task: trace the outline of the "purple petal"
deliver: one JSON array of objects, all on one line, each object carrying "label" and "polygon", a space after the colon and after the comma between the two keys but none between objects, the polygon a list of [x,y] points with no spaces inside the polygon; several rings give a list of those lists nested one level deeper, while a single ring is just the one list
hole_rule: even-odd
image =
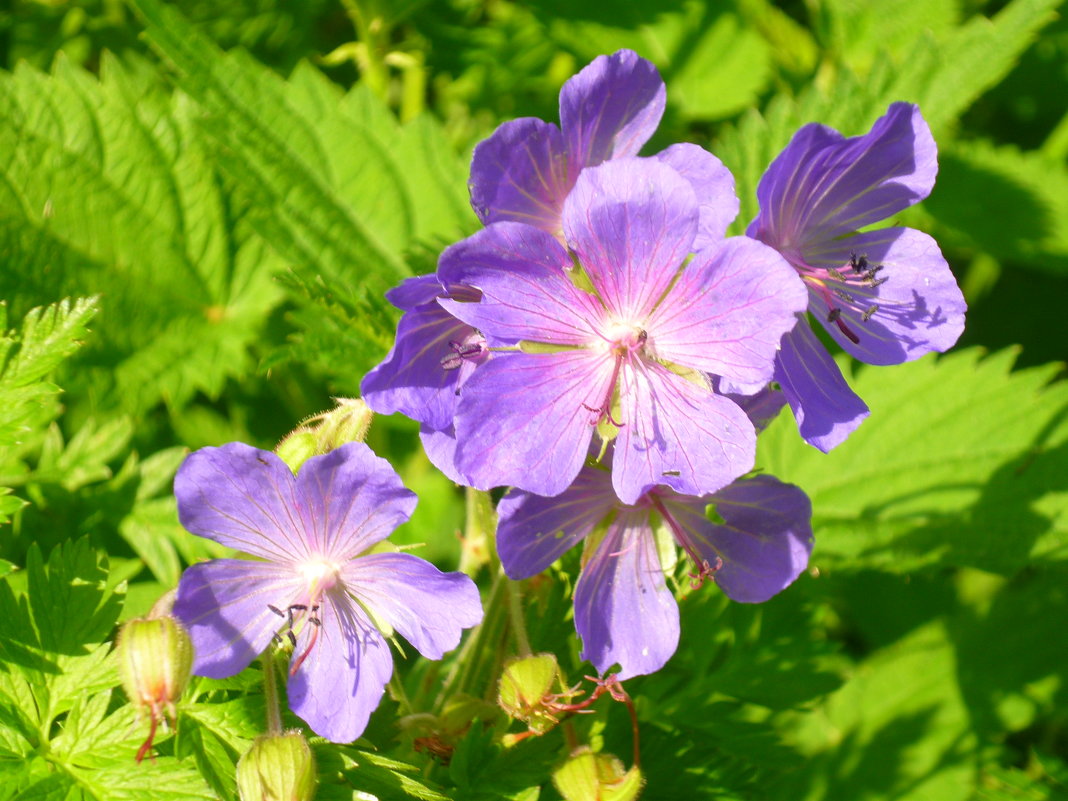
[{"label": "purple petal", "polygon": [[601,674],[618,663],[620,667],[618,678],[624,680],[633,676],[652,673],[664,665],[676,650],[679,636],[679,616],[676,601],[666,586],[647,510],[624,510],[610,527],[583,569],[575,589],[574,612],[576,629],[583,642],[582,657],[592,662]]},{"label": "purple petal", "polygon": [[448,248],[442,256],[439,269],[444,279],[475,287],[483,292],[480,303],[468,303],[444,299],[438,302],[452,314],[483,332],[492,344],[525,340],[547,343],[580,345],[597,338],[588,321],[603,314],[595,299],[572,284],[564,270],[572,265],[564,248],[551,236],[530,226],[506,222],[493,225]]},{"label": "purple petal", "polygon": [[[460,383],[471,371],[456,368],[486,360],[487,352],[482,345],[484,341],[471,326],[455,318],[437,303],[436,296],[430,302],[404,314],[398,325],[395,343],[383,362],[370,371],[361,382],[361,394],[373,411],[383,414],[400,413],[435,428],[448,427],[454,415]],[[460,363],[452,366],[450,359]]]},{"label": "purple petal", "polygon": [[654,65],[629,50],[621,50],[609,56],[600,56],[563,85],[560,95],[560,118],[570,160],[580,168],[594,166],[609,159],[635,155],[654,132],[663,114],[666,102],[666,88]]},{"label": "purple petal", "polygon": [[486,224],[503,221],[511,221],[529,224],[558,236],[561,228],[561,208],[581,165],[570,165],[560,131],[556,126],[535,118],[521,118],[504,123],[487,139],[476,146],[472,160],[469,188],[472,206],[481,221]]},{"label": "purple petal", "polygon": [[767,383],[772,377],[774,360],[782,335],[795,326],[795,314],[807,308],[809,298],[802,281],[777,251],[748,237],[733,237],[696,254],[679,279],[648,320],[648,332],[658,357],[677,364],[715,374],[734,381],[754,384]]},{"label": "purple petal", "polygon": [[307,557],[313,544],[311,520],[298,511],[301,507],[296,496],[296,480],[288,466],[273,453],[257,449],[243,443],[233,442],[220,447],[207,447],[191,453],[180,466],[174,484],[180,522],[190,532],[243,552],[281,563],[300,561]]},{"label": "purple petal", "polygon": [[697,198],[691,185],[671,167],[651,159],[626,158],[617,159],[583,171],[564,204],[564,230],[566,238],[609,310],[626,322],[645,317],[671,284],[692,249],[699,218]]},{"label": "purple petal", "polygon": [[292,662],[294,666],[304,657],[286,686],[290,709],[310,725],[316,734],[338,743],[352,742],[362,734],[372,713],[380,701],[393,669],[393,663],[388,644],[361,609],[346,596],[341,585],[337,585],[321,601],[318,612],[320,625],[306,624],[298,638]]},{"label": "purple petal", "polygon": [[858,359],[871,364],[896,364],[915,359],[931,351],[943,352],[953,346],[963,331],[966,303],[953,275],[934,240],[924,233],[908,228],[887,228],[835,241],[811,256],[813,267],[841,267],[855,254],[864,254],[871,264],[881,266],[873,282],[847,271],[843,286],[849,297],[834,296],[832,303],[841,310],[839,319],[859,341],[855,343],[843,333],[839,325],[828,323],[824,312],[818,315],[826,328],[845,350]]},{"label": "purple petal", "polygon": [[405,488],[389,462],[379,457],[365,443],[348,443],[333,451],[307,460],[296,477],[304,514],[315,522],[308,528],[315,533],[316,556],[325,556],[336,562],[344,562],[389,536],[396,527],[408,520],[417,502],[415,494]]},{"label": "purple petal", "polygon": [[579,472],[591,440],[596,413],[609,389],[613,362],[607,355],[597,355],[583,349],[550,354],[500,353],[479,369],[466,386],[456,420],[457,466],[461,474],[469,477],[474,487],[485,490],[497,486],[513,486],[550,497],[564,491]]},{"label": "purple petal", "polygon": [[776,364],[775,376],[795,416],[801,436],[808,443],[826,453],[845,440],[869,414],[868,407],[847,385],[838,367],[825,348],[816,337],[806,320],[802,319],[782,340],[781,348]]},{"label": "purple petal", "polygon": [[468,485],[472,482],[461,474],[456,464],[456,436],[454,426],[439,430],[430,429],[425,425],[420,427],[420,438],[428,459],[434,466],[456,484]]},{"label": "purple petal", "polygon": [[686,143],[671,146],[657,154],[653,158],[674,168],[693,188],[699,203],[699,223],[693,249],[699,250],[722,240],[730,223],[736,218],[739,210],[739,200],[736,194],[734,177],[718,158],[697,145]]},{"label": "purple petal", "polygon": [[396,307],[404,311],[414,311],[417,307],[434,302],[436,298],[445,292],[435,273],[405,279],[401,284],[386,292],[386,298]]},{"label": "purple petal", "polygon": [[298,600],[304,585],[300,577],[291,567],[256,561],[219,559],[192,565],[186,569],[179,582],[173,613],[189,631],[195,650],[194,673],[213,678],[228,678],[244,669],[265,649],[285,621],[270,609],[269,605],[283,611]]},{"label": "purple petal", "polygon": [[[807,566],[812,547],[811,504],[805,493],[796,486],[785,484],[770,476],[757,476],[751,479],[739,481],[705,498],[663,495],[662,500],[665,507],[685,531],[694,548],[711,564],[721,559],[722,565],[715,575],[715,581],[727,595],[735,601],[754,603],[766,601],[792,583]],[[714,525],[705,514],[705,508],[710,501],[725,524]]]},{"label": "purple petal", "polygon": [[701,387],[658,365],[643,365],[624,370],[621,394],[622,425],[616,441],[612,478],[616,493],[624,503],[633,504],[647,490],[662,483],[684,494],[702,495],[719,489],[752,469],[755,452],[755,432],[744,412],[732,402],[713,393],[710,387]]},{"label": "purple petal", "polygon": [[611,481],[610,473],[601,467],[584,467],[574,481],[564,492],[551,498],[515,490],[510,491],[498,504],[497,551],[506,575],[515,580],[527,578],[543,571],[566,551],[586,537],[610,512],[618,503]]},{"label": "purple petal", "polygon": [[894,102],[866,135],[846,139],[834,130],[813,124],[804,126],[771,165],[757,187],[761,212],[750,227],[749,235],[787,251],[825,242],[889,217],[925,198],[930,193],[937,170],[937,151],[929,129],[916,105]]},{"label": "purple petal", "polygon": [[476,625],[482,620],[483,612],[477,588],[468,576],[457,572],[444,573],[425,560],[406,553],[376,553],[352,561],[343,568],[343,576],[348,591],[363,605],[395,629],[424,656],[430,659],[439,659],[459,643],[462,630]]}]

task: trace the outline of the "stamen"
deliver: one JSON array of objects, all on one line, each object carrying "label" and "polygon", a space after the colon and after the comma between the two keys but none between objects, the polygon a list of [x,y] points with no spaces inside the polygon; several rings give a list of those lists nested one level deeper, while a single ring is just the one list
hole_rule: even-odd
[{"label": "stamen", "polygon": [[839,307],[835,307],[830,309],[827,319],[828,322],[837,322],[841,315],[842,311]]},{"label": "stamen", "polygon": [[855,344],[859,344],[859,337],[845,325],[845,322],[837,315],[834,321],[837,325],[842,333],[851,341]]},{"label": "stamen", "polygon": [[854,272],[860,273],[865,272],[868,268],[868,261],[865,255],[860,255],[859,258],[855,252],[851,252],[850,257],[850,265]]},{"label": "stamen", "polygon": [[837,296],[848,303],[854,303],[855,299],[852,295],[842,290],[836,288],[832,290],[836,296]]},{"label": "stamen", "polygon": [[837,270],[833,268],[828,268],[827,271],[831,278],[843,282],[847,281],[847,277]]},{"label": "stamen", "polygon": [[879,309],[879,304],[874,304],[869,307],[865,311],[862,316],[862,322],[868,322],[871,318]]},{"label": "stamen", "polygon": [[465,360],[470,360],[480,355],[483,351],[483,345],[480,343],[470,343],[466,345],[456,341],[449,341],[449,346],[453,352],[442,358],[440,363],[442,368],[446,370],[451,370],[459,368]]}]

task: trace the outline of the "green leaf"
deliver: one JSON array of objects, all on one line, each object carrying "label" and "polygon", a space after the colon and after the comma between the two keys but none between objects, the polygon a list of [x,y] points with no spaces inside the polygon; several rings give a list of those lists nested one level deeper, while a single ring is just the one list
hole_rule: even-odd
[{"label": "green leaf", "polygon": [[79,348],[88,334],[88,325],[97,311],[97,302],[95,298],[62,301],[49,306],[32,309],[26,314],[19,333],[0,330],[0,447],[14,445],[24,440],[29,432],[43,428],[59,411],[54,399],[60,388],[42,380]]},{"label": "green leaf", "polygon": [[101,404],[120,406],[138,415],[162,400],[180,408],[197,390],[216,396],[227,377],[244,373],[252,364],[247,351],[263,328],[266,315],[281,297],[270,276],[278,264],[247,223],[248,209],[229,197],[213,158],[191,122],[198,111],[186,100],[165,95],[148,77],[127,72],[113,58],[104,59],[99,80],[59,59],[51,76],[26,68],[0,76],[0,143],[19,155],[0,166],[6,192],[0,192],[0,238],[10,262],[0,281],[2,294],[19,299],[99,292],[106,307],[94,345],[95,369],[76,374],[80,382],[93,384]]},{"label": "green leaf", "polygon": [[816,566],[854,569],[876,567],[897,572],[934,564],[968,565],[1008,574],[1035,560],[1068,558],[1068,495],[1062,479],[1068,471],[1068,423],[1062,414],[1068,403],[1068,382],[1048,383],[1059,369],[1057,365],[1010,372],[1016,353],[1010,349],[983,358],[981,350],[971,349],[936,359],[932,356],[894,368],[863,368],[850,384],[871,408],[871,414],[845,443],[826,455],[801,442],[790,413],[782,414],[760,439],[758,465],[784,480],[797,483],[813,498]]},{"label": "green leaf", "polygon": [[107,559],[90,548],[86,538],[55,548],[45,563],[36,544],[29,548],[26,570],[10,575],[0,582],[0,686],[29,741],[47,741],[51,736],[50,728],[56,717],[84,701],[85,697],[118,684],[114,667],[108,658],[109,646],[104,640],[114,626],[122,604],[122,591],[109,590]]},{"label": "green leaf", "polygon": [[940,157],[939,183],[924,207],[938,222],[950,229],[941,239],[963,247],[981,250],[1000,260],[1009,260],[1061,275],[1068,275],[1068,170],[1061,159],[1051,159],[1038,152],[1024,152],[1013,146],[997,146],[985,141],[954,142]]}]

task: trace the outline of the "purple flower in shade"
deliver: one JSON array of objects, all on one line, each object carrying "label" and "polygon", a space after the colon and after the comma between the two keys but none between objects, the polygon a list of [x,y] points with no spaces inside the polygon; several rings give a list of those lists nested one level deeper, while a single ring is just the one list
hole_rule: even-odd
[{"label": "purple flower in shade", "polygon": [[[506,221],[527,223],[562,238],[562,209],[582,170],[616,158],[635,156],[656,130],[667,102],[665,86],[655,66],[632,51],[621,50],[611,55],[598,57],[564,84],[559,95],[560,127],[536,118],[520,118],[504,123],[474,150],[469,184],[472,206],[483,224]],[[694,249],[721,238],[739,210],[732,176],[717,158],[693,144],[677,144],[652,157],[672,166],[690,182],[701,199],[700,223]]]},{"label": "purple flower in shade", "polygon": [[614,486],[621,500],[632,503],[648,488],[664,483],[681,493],[703,495],[726,485],[752,468],[755,444],[754,428],[740,407],[713,391],[705,372],[749,385],[770,381],[778,342],[808,301],[800,280],[775,251],[747,237],[733,237],[692,253],[701,215],[693,186],[674,169],[655,160],[628,157],[584,170],[564,205],[564,229],[571,251],[541,229],[513,222],[495,223],[445,251],[438,266],[443,282],[474,286],[482,293],[479,303],[439,300],[449,311],[484,334],[494,354],[467,381],[456,412],[456,465],[478,489],[507,484],[546,496],[563,492],[579,472],[595,430],[615,432]]},{"label": "purple flower in shade", "polygon": [[437,659],[459,642],[462,629],[478,624],[482,615],[478,591],[469,578],[459,573],[443,573],[424,560],[408,554],[387,552],[363,554],[411,515],[417,496],[404,488],[394,470],[362,443],[353,443],[307,461],[296,476],[275,454],[238,443],[195,451],[183,462],[174,482],[181,524],[193,533],[257,557],[253,559],[220,559],[191,565],[181,577],[173,612],[190,631],[196,653],[194,673],[219,679],[239,673],[277,637],[292,640],[294,647],[288,687],[289,706],[318,734],[336,742],[351,742],[361,734],[391,675],[393,666],[387,638],[378,627],[393,627],[427,658]]},{"label": "purple flower in shade", "polygon": [[[896,364],[953,346],[963,329],[966,303],[934,239],[911,228],[893,227],[861,232],[866,227],[919,202],[931,192],[937,170],[936,145],[917,106],[895,102],[866,135],[846,139],[835,130],[814,123],[801,128],[763,176],[757,190],[761,210],[746,232],[780,251],[801,275],[809,291],[809,310],[846,352],[869,364]],[[784,338],[774,374],[795,414],[803,438],[825,452],[842,442],[869,413],[865,403],[848,388],[838,368],[807,323],[803,322]]]},{"label": "purple flower in shade", "polygon": [[[665,577],[655,531],[666,530],[694,565],[696,581],[711,577],[732,600],[754,603],[765,601],[792,583],[807,565],[812,546],[811,505],[801,489],[765,475],[738,481],[715,493],[697,497],[680,495],[663,486],[647,491],[631,504],[622,504],[615,495],[606,469],[587,465],[565,493],[548,498],[512,489],[499,503],[498,553],[508,577],[518,580],[538,574],[578,542],[586,540],[583,567],[574,592],[574,623],[583,643],[583,655],[602,673],[619,663],[619,679],[650,673],[662,667],[675,651],[679,636],[679,610]],[[719,518],[714,523],[707,511],[711,504]]]}]

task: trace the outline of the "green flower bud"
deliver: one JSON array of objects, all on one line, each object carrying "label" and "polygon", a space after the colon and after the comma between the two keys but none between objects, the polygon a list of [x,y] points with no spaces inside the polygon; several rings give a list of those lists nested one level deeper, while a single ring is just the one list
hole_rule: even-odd
[{"label": "green flower bud", "polygon": [[552,776],[553,785],[566,801],[633,801],[638,798],[644,784],[644,778],[636,766],[626,771],[621,761],[608,754],[596,753],[584,747],[573,752],[566,762]]},{"label": "green flower bud", "polygon": [[558,701],[567,693],[551,693],[554,685],[562,686],[558,662],[553,654],[545,653],[511,660],[506,664],[500,680],[498,698],[500,705],[508,715],[527,724],[531,731],[540,735],[554,727],[559,722],[556,713],[559,709]]},{"label": "green flower bud", "polygon": [[374,414],[362,399],[335,398],[337,405],[334,409],[307,418],[280,442],[274,452],[296,473],[302,464],[313,456],[327,453],[347,443],[364,441]]},{"label": "green flower bud", "polygon": [[314,758],[308,742],[299,731],[291,731],[278,734],[267,734],[256,739],[247,753],[239,760],[236,770],[236,782],[241,801],[310,801],[314,798],[317,780]]},{"label": "green flower bud", "polygon": [[173,725],[176,716],[175,703],[188,684],[193,662],[193,647],[188,634],[177,620],[169,615],[131,619],[124,624],[120,632],[116,649],[123,687],[130,701],[142,713],[147,712],[151,723],[149,736],[135,757],[139,763],[151,747],[159,721],[168,719]]}]

